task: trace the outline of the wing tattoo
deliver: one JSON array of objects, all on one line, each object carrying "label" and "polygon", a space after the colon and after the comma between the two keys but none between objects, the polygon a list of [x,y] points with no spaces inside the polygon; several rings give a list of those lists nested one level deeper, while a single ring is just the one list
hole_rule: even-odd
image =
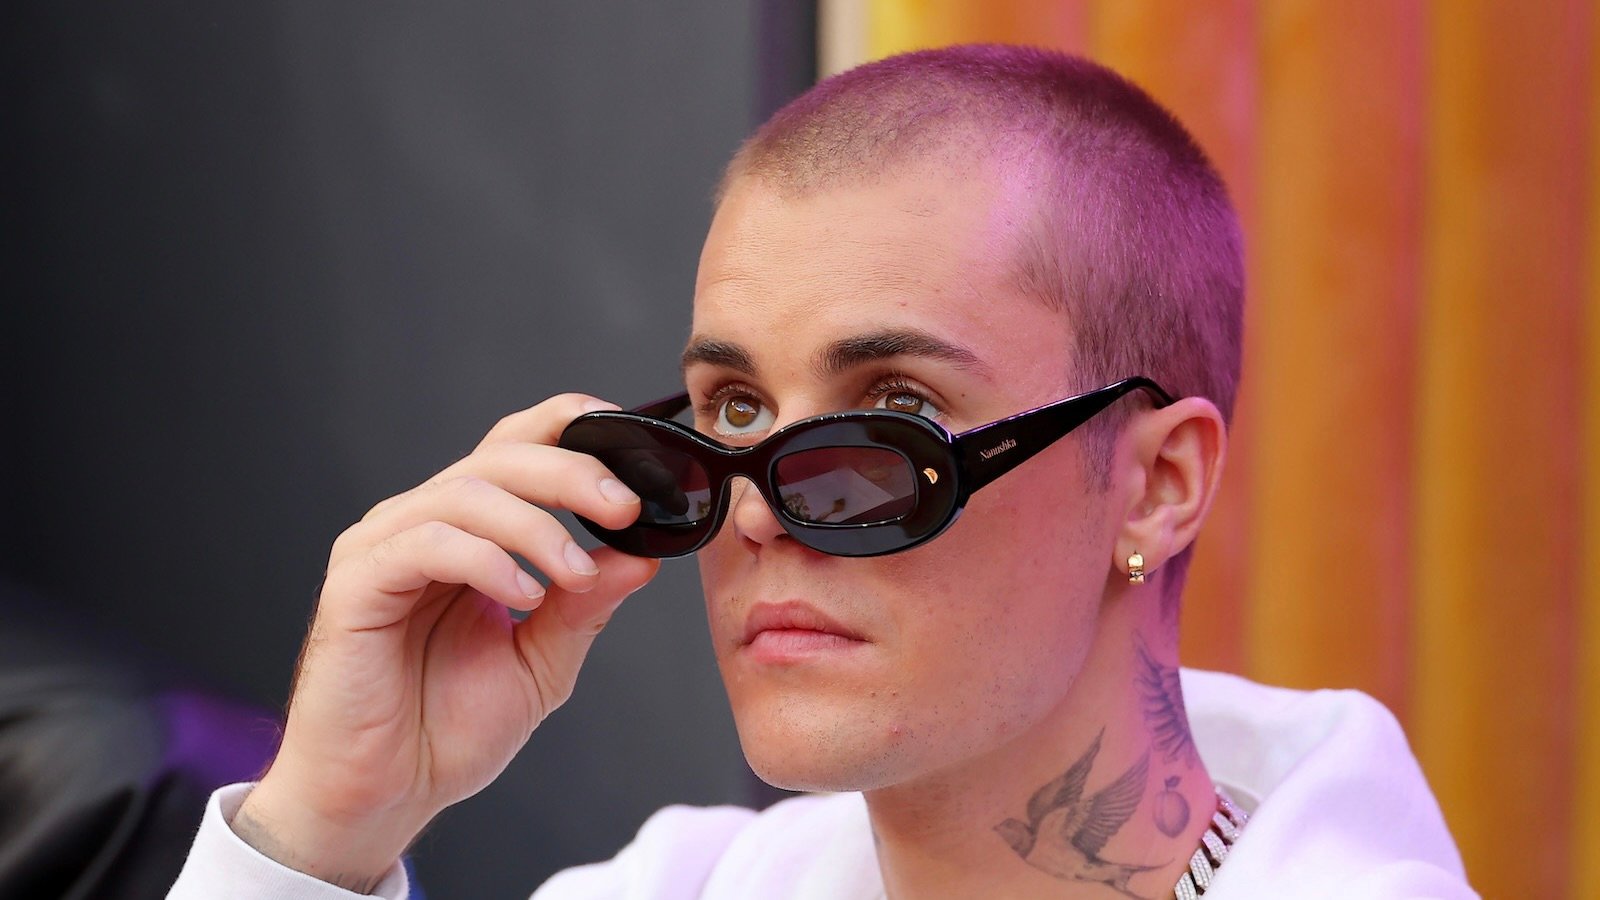
[{"label": "wing tattoo", "polygon": [[1140,662],[1139,671],[1136,680],[1145,719],[1152,732],[1155,744],[1167,762],[1186,761],[1192,765],[1198,758],[1187,718],[1178,667],[1166,665],[1155,659],[1141,638],[1136,638],[1136,648]]},{"label": "wing tattoo", "polygon": [[1027,811],[1030,824],[1035,828],[1046,814],[1054,809],[1075,804],[1081,796],[1089,773],[1100,748],[1104,732],[1103,727],[1094,741],[1082,756],[1064,773],[1035,792],[1029,801]]},{"label": "wing tattoo", "polygon": [[1145,793],[1149,764],[1149,751],[1115,781],[1101,790],[1089,801],[1090,809],[1075,834],[1068,836],[1073,845],[1092,860],[1099,859],[1099,853],[1108,841],[1131,817],[1139,805]]}]

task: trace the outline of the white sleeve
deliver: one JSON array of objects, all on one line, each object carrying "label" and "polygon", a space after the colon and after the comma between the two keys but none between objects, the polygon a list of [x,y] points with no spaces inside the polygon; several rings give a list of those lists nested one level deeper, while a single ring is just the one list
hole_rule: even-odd
[{"label": "white sleeve", "polygon": [[370,895],[357,894],[281,865],[263,855],[237,836],[228,825],[254,784],[236,784],[220,788],[211,795],[195,840],[181,873],[168,894],[168,900],[348,900],[374,896],[389,900],[405,900],[409,893],[408,878],[398,860]]},{"label": "white sleeve", "polygon": [[757,816],[752,810],[728,806],[704,808],[672,805],[653,814],[640,829],[633,841],[609,861],[575,867],[556,874],[533,894],[532,900],[694,900],[701,897],[703,887],[733,840]]}]

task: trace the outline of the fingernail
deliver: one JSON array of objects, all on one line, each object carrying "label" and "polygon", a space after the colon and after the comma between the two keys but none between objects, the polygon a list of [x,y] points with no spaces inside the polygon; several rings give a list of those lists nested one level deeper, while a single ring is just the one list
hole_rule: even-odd
[{"label": "fingernail", "polygon": [[602,479],[599,483],[599,490],[606,499],[614,503],[627,505],[639,502],[639,498],[634,493],[618,480],[609,477]]},{"label": "fingernail", "polygon": [[606,401],[593,398],[591,398],[583,402],[581,408],[583,412],[610,411],[620,411],[620,406]]},{"label": "fingernail", "polygon": [[598,567],[592,558],[576,544],[569,541],[564,549],[564,557],[570,569],[576,574],[587,576],[598,574]]},{"label": "fingernail", "polygon": [[531,600],[540,598],[546,593],[542,585],[528,573],[519,569],[516,574],[516,580],[525,597]]}]

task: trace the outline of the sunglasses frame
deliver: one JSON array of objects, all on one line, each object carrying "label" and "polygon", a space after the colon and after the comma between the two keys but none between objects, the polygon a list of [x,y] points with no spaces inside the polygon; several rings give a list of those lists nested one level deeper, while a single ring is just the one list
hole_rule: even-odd
[{"label": "sunglasses frame", "polygon": [[[745,477],[755,486],[787,533],[803,545],[834,556],[867,557],[905,551],[933,539],[955,523],[970,496],[1058,441],[1122,397],[1139,389],[1149,393],[1157,409],[1175,402],[1171,395],[1148,378],[1136,376],[955,434],[930,419],[909,413],[872,409],[827,413],[791,423],[754,445],[732,449],[672,419],[690,406],[688,394],[679,394],[624,412],[601,411],[578,416],[563,432],[557,446],[591,455],[625,448],[605,445],[605,434],[623,427],[644,428],[664,438],[659,447],[688,455],[706,471],[714,502],[712,515],[688,524],[637,524],[613,531],[580,516],[578,521],[599,540],[630,555],[672,559],[699,551],[720,531],[729,510],[732,478]],[[910,513],[892,521],[854,524],[808,522],[793,516],[780,499],[777,466],[782,458],[807,449],[863,447],[894,451],[910,464],[917,492]]]}]

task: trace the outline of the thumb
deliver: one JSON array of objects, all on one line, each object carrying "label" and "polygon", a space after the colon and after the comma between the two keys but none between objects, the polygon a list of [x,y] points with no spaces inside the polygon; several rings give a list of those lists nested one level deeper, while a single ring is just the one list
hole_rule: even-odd
[{"label": "thumb", "polygon": [[608,547],[602,547],[591,553],[600,571],[593,587],[586,592],[576,593],[552,584],[539,608],[514,627],[517,646],[546,706],[542,713],[545,717],[570,696],[578,672],[595,638],[624,599],[652,579],[660,569],[660,560],[630,556]]}]

